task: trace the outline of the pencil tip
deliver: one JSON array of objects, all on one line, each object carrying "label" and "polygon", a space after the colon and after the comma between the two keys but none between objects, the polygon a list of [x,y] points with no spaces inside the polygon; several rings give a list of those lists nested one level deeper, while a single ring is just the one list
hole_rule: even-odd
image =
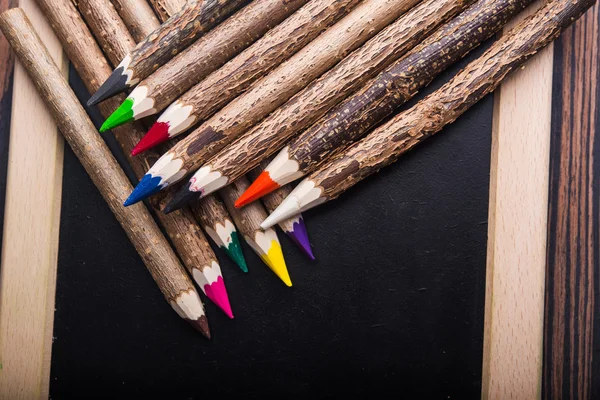
[{"label": "pencil tip", "polygon": [[154,177],[150,174],[143,175],[143,177],[127,199],[125,201],[123,205],[127,207],[136,203],[158,192],[162,189],[160,185],[161,178],[158,176]]},{"label": "pencil tip", "polygon": [[268,171],[263,171],[244,193],[237,199],[235,203],[235,207],[238,208],[242,207],[281,187],[274,181],[270,177]]},{"label": "pencil tip", "polygon": [[282,249],[276,234],[275,230],[271,229],[256,234],[255,243],[262,250],[258,253],[263,261],[289,288],[292,284],[283,254]]},{"label": "pencil tip", "polygon": [[304,222],[303,218],[300,214],[293,222],[293,229],[286,233],[290,238],[307,256],[310,260],[314,261],[315,259],[310,242],[306,226]]},{"label": "pencil tip", "polygon": [[104,132],[134,120],[133,115],[133,108],[134,101],[128,97],[105,121],[100,129],[100,132]]},{"label": "pencil tip", "polygon": [[161,122],[155,122],[146,134],[137,144],[132,151],[132,155],[134,156],[141,153],[162,143],[169,139],[169,124]]},{"label": "pencil tip", "polygon": [[187,204],[193,201],[197,200],[202,196],[202,192],[195,192],[190,189],[191,184],[192,183],[188,181],[173,197],[167,205],[163,208],[163,213],[167,214],[174,211],[178,210],[183,207]]},{"label": "pencil tip", "polygon": [[204,284],[204,291],[207,297],[215,303],[230,319],[234,318],[231,307],[227,292],[222,276],[219,276],[216,281],[211,284]]},{"label": "pencil tip", "polygon": [[186,321],[190,324],[205,337],[210,340],[211,338],[211,333],[208,325],[208,321],[205,315],[200,316],[197,320],[186,319]]},{"label": "pencil tip", "polygon": [[126,68],[119,66],[113,71],[109,77],[101,86],[90,98],[87,103],[88,106],[92,106],[97,104],[124,91],[129,87],[128,82],[128,76],[124,73]]},{"label": "pencil tip", "polygon": [[238,231],[234,231],[230,233],[230,241],[227,247],[224,248],[227,254],[242,271],[246,273],[248,272],[248,268],[242,249],[240,241]]}]

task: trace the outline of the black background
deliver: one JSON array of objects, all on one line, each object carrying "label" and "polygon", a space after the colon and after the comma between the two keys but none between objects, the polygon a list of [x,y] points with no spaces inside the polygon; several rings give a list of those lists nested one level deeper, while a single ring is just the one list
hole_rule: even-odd
[{"label": "black background", "polygon": [[[181,320],[164,299],[128,240],[71,150],[66,148],[50,396],[54,399],[157,397],[173,399],[197,399],[212,395],[233,395],[251,398],[279,395],[289,398],[323,398],[344,395],[371,396],[389,394],[404,398],[480,398],[491,127],[493,98],[488,96],[452,125],[391,166],[351,189],[337,200],[305,213],[317,261],[310,262],[279,232],[294,288],[286,288],[246,245],[244,251],[251,271],[245,275],[218,251],[235,318],[231,321],[211,303],[205,302],[213,339],[209,342]],[[465,65],[465,60],[435,81],[424,93],[437,88]],[[71,81],[82,101],[89,96],[72,70]],[[482,52],[481,48],[468,57],[470,61]]]}]

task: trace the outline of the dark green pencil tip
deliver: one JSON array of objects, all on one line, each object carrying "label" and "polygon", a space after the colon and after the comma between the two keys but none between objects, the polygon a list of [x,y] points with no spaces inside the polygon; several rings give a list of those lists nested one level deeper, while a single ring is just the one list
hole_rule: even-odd
[{"label": "dark green pencil tip", "polygon": [[228,246],[223,248],[227,254],[239,267],[243,272],[248,272],[248,268],[243,254],[242,249],[237,231],[235,231],[230,234],[231,240]]}]

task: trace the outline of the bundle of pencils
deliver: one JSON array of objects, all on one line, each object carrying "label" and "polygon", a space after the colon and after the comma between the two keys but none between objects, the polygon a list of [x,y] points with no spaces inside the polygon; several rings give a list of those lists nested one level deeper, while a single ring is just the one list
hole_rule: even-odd
[{"label": "bundle of pencils", "polygon": [[[534,0],[149,0],[37,0],[61,41],[66,52],[92,94],[88,105],[98,105],[106,120],[99,131],[113,131],[139,181],[133,189],[20,9],[9,10],[0,16],[0,27],[46,100],[56,122],[118,219],[166,298],[177,313],[209,338],[211,334],[203,305],[191,279],[231,319],[233,314],[219,261],[203,232],[245,272],[249,270],[242,251],[241,237],[285,285],[293,286],[274,225],[278,225],[309,258],[315,260],[302,212],[333,199],[457,119],[474,104],[497,87],[505,77],[553,40],[596,0],[553,0],[545,4],[440,88],[406,111],[400,108],[433,79],[493,35]],[[288,185],[307,175],[295,189]],[[147,198],[151,213],[140,201]],[[160,113],[157,120],[142,120]]]}]

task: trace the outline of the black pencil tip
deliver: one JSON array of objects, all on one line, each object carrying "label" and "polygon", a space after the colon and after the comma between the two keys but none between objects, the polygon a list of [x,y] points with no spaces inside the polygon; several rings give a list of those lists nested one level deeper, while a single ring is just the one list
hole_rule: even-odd
[{"label": "black pencil tip", "polygon": [[124,67],[117,67],[112,73],[109,77],[94,94],[90,98],[87,103],[88,106],[92,106],[97,104],[111,97],[124,91],[129,87],[128,82],[128,76],[124,72]]},{"label": "black pencil tip", "polygon": [[198,199],[202,196],[202,192],[195,192],[190,190],[191,183],[189,182],[181,188],[174,196],[168,204],[164,207],[162,211],[166,214],[177,210],[183,207],[187,204],[193,201]]}]

